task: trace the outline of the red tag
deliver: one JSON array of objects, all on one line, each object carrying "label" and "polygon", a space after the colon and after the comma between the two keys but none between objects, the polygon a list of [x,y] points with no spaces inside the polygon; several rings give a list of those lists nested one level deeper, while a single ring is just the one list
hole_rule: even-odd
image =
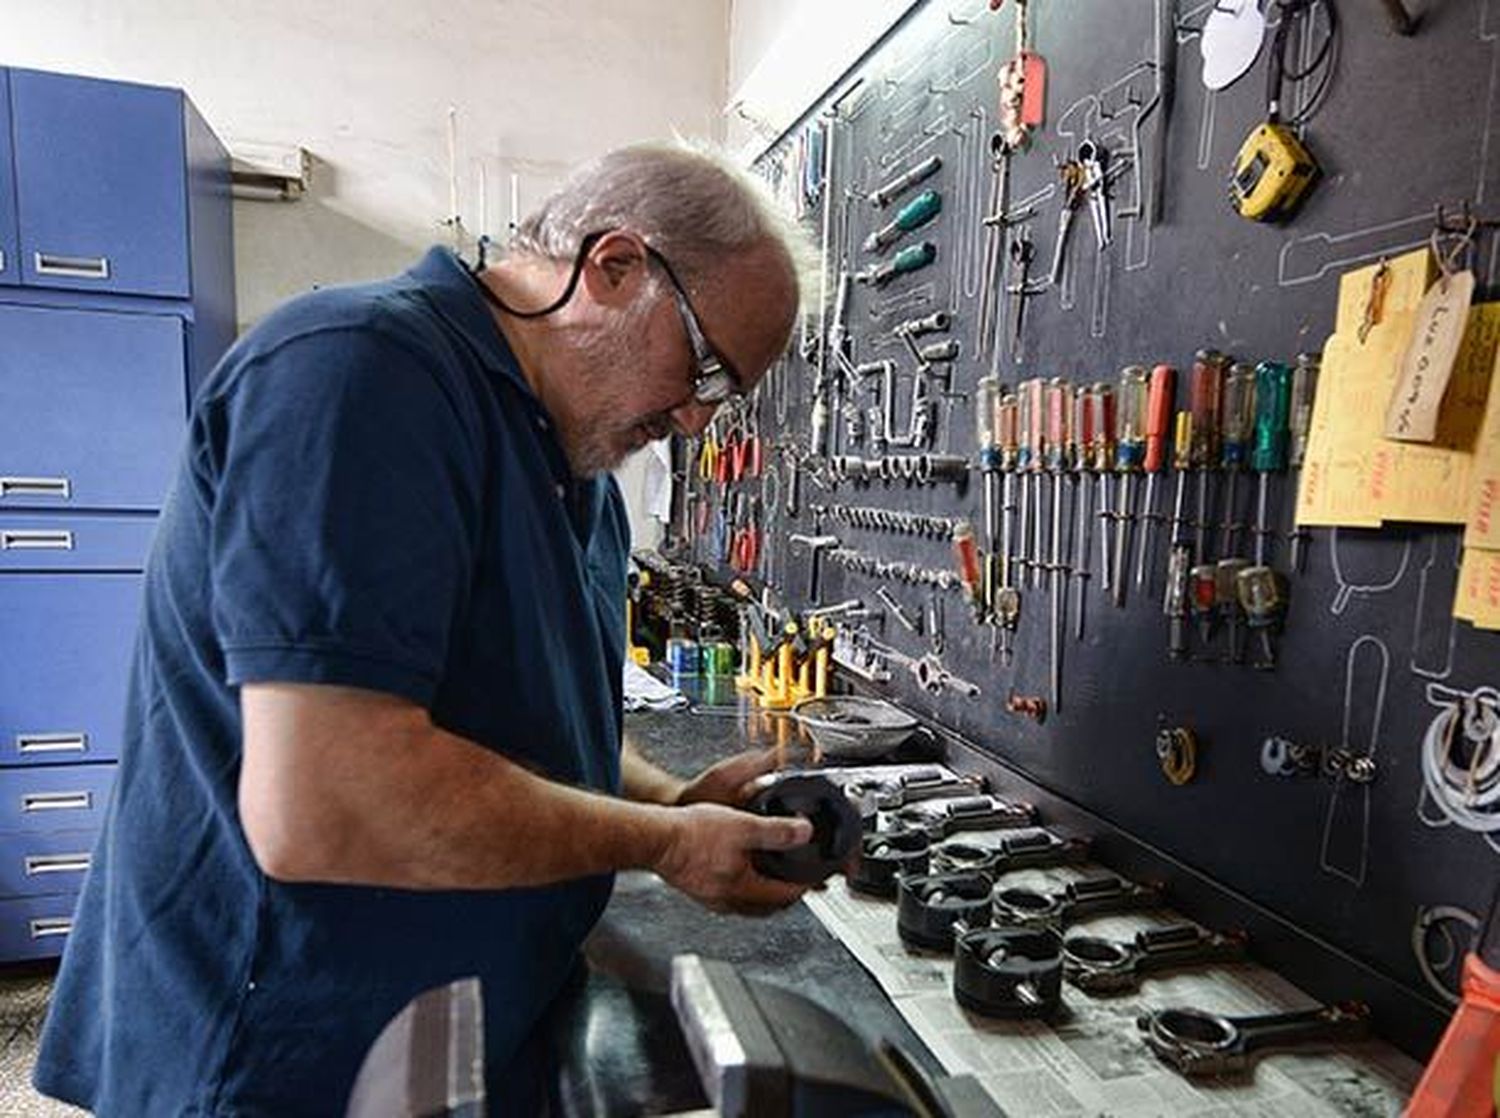
[{"label": "red tag", "polygon": [[1022,51],[1019,57],[1022,64],[1023,81],[1022,85],[1021,122],[1028,127],[1037,127],[1043,123],[1046,79],[1046,66],[1041,56],[1031,51]]}]

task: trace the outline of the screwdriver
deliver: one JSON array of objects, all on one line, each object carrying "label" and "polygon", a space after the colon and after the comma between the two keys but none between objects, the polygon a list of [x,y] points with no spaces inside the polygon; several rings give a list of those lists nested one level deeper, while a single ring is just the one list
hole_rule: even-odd
[{"label": "screwdriver", "polygon": [[1265,565],[1267,528],[1268,481],[1271,473],[1286,470],[1287,460],[1292,370],[1280,362],[1267,361],[1259,363],[1255,371],[1255,435],[1250,467],[1258,474],[1257,508],[1255,526],[1255,565]]},{"label": "screwdriver", "polygon": [[1240,571],[1237,576],[1237,588],[1240,604],[1246,615],[1250,628],[1258,633],[1262,650],[1262,659],[1254,665],[1259,669],[1274,669],[1276,659],[1271,633],[1285,606],[1285,600],[1279,576],[1269,566],[1255,565]]},{"label": "screwdriver", "polygon": [[1220,556],[1235,554],[1240,524],[1237,518],[1237,481],[1249,458],[1255,418],[1255,369],[1248,364],[1235,362],[1229,369],[1223,381],[1221,416],[1220,464],[1229,477],[1220,530]]},{"label": "screwdriver", "polygon": [[1163,613],[1169,618],[1169,635],[1168,646],[1169,658],[1175,661],[1182,661],[1187,654],[1186,623],[1188,609],[1190,552],[1185,543],[1174,543],[1170,551],[1163,607]]},{"label": "screwdriver", "polygon": [[1239,643],[1239,621],[1241,610],[1238,598],[1237,575],[1250,566],[1250,562],[1242,557],[1231,556],[1219,560],[1215,566],[1215,598],[1220,617],[1227,623],[1228,662],[1241,663],[1243,658]]},{"label": "screwdriver", "polygon": [[936,190],[925,190],[900,208],[890,222],[870,234],[863,243],[863,250],[867,252],[880,251],[898,239],[905,233],[916,229],[935,219],[942,210],[942,197]]},{"label": "screwdriver", "polygon": [[1046,398],[1047,420],[1047,467],[1052,476],[1051,497],[1050,608],[1051,632],[1050,699],[1053,711],[1060,710],[1061,661],[1061,646],[1063,623],[1063,600],[1066,593],[1066,584],[1062,553],[1064,478],[1068,470],[1068,449],[1071,442],[1072,389],[1063,378],[1052,378],[1047,385]]},{"label": "screwdriver", "polygon": [[933,263],[937,257],[937,248],[932,242],[925,241],[902,248],[887,261],[859,273],[854,278],[860,282],[881,286],[898,276],[918,270]]},{"label": "screwdriver", "polygon": [[1194,563],[1202,564],[1205,553],[1205,539],[1207,524],[1207,490],[1208,472],[1217,460],[1222,382],[1229,359],[1217,351],[1206,349],[1195,353],[1190,389],[1191,430],[1190,435],[1190,464],[1197,474],[1197,514],[1194,538]]},{"label": "screwdriver", "polygon": [[1034,450],[1032,417],[1033,399],[1031,387],[1040,381],[1028,380],[1017,384],[1017,446],[1016,467],[1019,489],[1019,521],[1015,563],[1018,569],[1014,582],[1018,586],[1024,583],[1031,563],[1031,526],[1030,475]]},{"label": "screwdriver", "polygon": [[1197,619],[1199,642],[1205,649],[1211,644],[1218,595],[1218,589],[1214,564],[1205,564],[1194,565],[1189,573],[1189,578],[1192,610]]},{"label": "screwdriver", "polygon": [[956,566],[960,581],[968,594],[978,616],[983,608],[983,594],[978,550],[972,526],[967,520],[959,520],[954,526],[952,532],[952,543]]},{"label": "screwdriver", "polygon": [[1151,372],[1148,395],[1143,468],[1147,475],[1142,514],[1142,529],[1138,542],[1134,583],[1138,589],[1144,587],[1147,557],[1160,516],[1155,510],[1155,486],[1157,475],[1165,466],[1167,436],[1171,426],[1175,387],[1175,370],[1171,365],[1157,364]]},{"label": "screwdriver", "polygon": [[1191,443],[1192,417],[1190,411],[1177,411],[1175,418],[1173,453],[1173,468],[1176,475],[1176,487],[1168,542],[1174,546],[1184,542],[1184,515],[1185,481],[1191,462]]},{"label": "screwdriver", "polygon": [[1019,403],[1016,393],[1006,392],[998,400],[996,424],[1003,476],[1001,519],[1002,527],[1002,557],[999,566],[1000,585],[991,604],[993,625],[998,626],[1002,664],[1011,663],[1013,633],[1018,621],[1020,597],[1012,582],[1011,565],[1012,558],[1014,519],[1016,509],[1014,487],[1019,455]]},{"label": "screwdriver", "polygon": [[1084,630],[1084,608],[1086,584],[1091,575],[1089,568],[1092,522],[1092,485],[1083,475],[1091,470],[1090,449],[1094,441],[1092,386],[1079,386],[1073,397],[1073,416],[1069,454],[1076,481],[1074,504],[1076,515],[1073,536],[1073,564],[1076,581],[1074,613],[1077,639],[1082,639]]},{"label": "screwdriver", "polygon": [[873,206],[881,209],[902,193],[935,174],[942,166],[941,156],[933,155],[906,170],[871,192],[869,197]]},{"label": "screwdriver", "polygon": [[1119,393],[1117,402],[1116,467],[1121,476],[1119,484],[1120,499],[1116,525],[1112,568],[1114,604],[1123,607],[1126,581],[1124,564],[1128,551],[1130,530],[1133,519],[1133,483],[1144,459],[1148,396],[1148,374],[1142,366],[1126,366],[1119,375]]},{"label": "screwdriver", "polygon": [[[1293,373],[1290,412],[1290,468],[1300,472],[1304,462],[1310,433],[1310,424],[1317,388],[1321,358],[1321,353],[1304,353],[1298,355]],[[1301,571],[1301,550],[1308,533],[1295,523],[1296,502],[1294,489],[1291,503],[1293,528],[1290,533],[1291,545],[1290,568],[1294,573]]]},{"label": "screwdriver", "polygon": [[1109,476],[1114,457],[1114,436],[1116,424],[1116,404],[1113,387],[1103,382],[1096,382],[1090,390],[1092,440],[1090,452],[1091,466],[1097,479],[1098,507],[1096,515],[1100,523],[1101,589],[1107,593],[1111,588],[1109,529],[1114,518],[1110,507]]},{"label": "screwdriver", "polygon": [[996,426],[998,420],[999,384],[997,377],[988,376],[978,379],[975,394],[975,427],[978,464],[983,480],[984,571],[979,604],[981,621],[991,620],[996,585],[995,568],[999,551],[999,473],[1001,454]]},{"label": "screwdriver", "polygon": [[1028,414],[1030,427],[1029,435],[1032,448],[1029,483],[1032,488],[1032,539],[1030,545],[1030,583],[1033,589],[1040,589],[1042,584],[1042,569],[1045,565],[1043,543],[1044,533],[1043,512],[1044,496],[1041,475],[1047,464],[1046,411],[1046,382],[1038,377],[1025,383],[1030,399]]}]

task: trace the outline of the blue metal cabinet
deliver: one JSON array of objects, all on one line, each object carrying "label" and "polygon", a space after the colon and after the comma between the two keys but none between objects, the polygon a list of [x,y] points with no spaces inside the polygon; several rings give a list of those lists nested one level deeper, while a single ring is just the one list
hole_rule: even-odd
[{"label": "blue metal cabinet", "polygon": [[60,955],[67,936],[72,928],[75,893],[65,893],[42,897],[29,897],[0,901],[0,959],[11,960],[38,959]]},{"label": "blue metal cabinet", "polygon": [[11,71],[11,114],[22,276],[27,285],[184,298],[191,294],[184,101],[180,91],[17,69]]},{"label": "blue metal cabinet", "polygon": [[101,826],[117,767],[111,764],[92,764],[0,771],[0,832],[9,840],[12,836],[96,830]]},{"label": "blue metal cabinet", "polygon": [[0,631],[4,640],[6,667],[0,674],[0,765],[47,765],[111,759],[118,757],[130,665],[140,613],[141,583],[140,575],[56,575],[0,575]]},{"label": "blue metal cabinet", "polygon": [[91,855],[98,831],[87,830],[42,833],[20,836],[0,846],[0,896],[18,897],[77,892],[91,863]]},{"label": "blue metal cabinet", "polygon": [[148,510],[158,508],[169,485],[183,435],[187,402],[186,349],[181,318],[171,316],[0,305],[0,507],[52,507]]},{"label": "blue metal cabinet", "polygon": [[0,67],[0,285],[13,285],[19,282],[19,262],[15,204],[15,190],[10,130],[9,87],[9,71]]},{"label": "blue metal cabinet", "polygon": [[0,573],[17,572],[65,571],[98,573],[142,570],[154,535],[155,518],[124,514],[74,515],[0,512]]}]

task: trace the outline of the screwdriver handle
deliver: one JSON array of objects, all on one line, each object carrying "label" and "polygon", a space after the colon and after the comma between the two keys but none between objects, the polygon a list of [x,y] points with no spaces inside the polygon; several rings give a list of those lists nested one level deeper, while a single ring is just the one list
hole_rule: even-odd
[{"label": "screwdriver handle", "polygon": [[1310,425],[1320,369],[1321,354],[1313,353],[1298,354],[1292,382],[1289,425],[1290,429],[1290,465],[1300,470],[1304,460],[1310,432]]},{"label": "screwdriver handle", "polygon": [[1260,363],[1255,370],[1255,437],[1251,465],[1254,470],[1262,473],[1285,470],[1287,463],[1292,374],[1288,366],[1280,362],[1266,361]]},{"label": "screwdriver handle", "polygon": [[1040,378],[1033,378],[1020,386],[1028,400],[1023,412],[1028,424],[1027,437],[1032,452],[1029,465],[1032,470],[1041,470],[1044,464],[1047,450],[1046,441],[1046,419],[1045,382]]},{"label": "screwdriver handle", "polygon": [[1001,452],[1001,466],[1005,471],[1014,470],[1017,464],[1019,437],[1019,404],[1017,394],[1005,391],[1000,397],[996,406],[997,414],[996,428]]},{"label": "screwdriver handle", "polygon": [[1221,414],[1220,464],[1226,469],[1235,470],[1243,468],[1249,455],[1256,413],[1255,404],[1256,370],[1247,364],[1235,363],[1229,369],[1223,380]]},{"label": "screwdriver handle", "polygon": [[1065,468],[1069,441],[1070,401],[1071,392],[1068,383],[1061,378],[1054,378],[1046,385],[1046,416],[1047,468],[1055,473]]},{"label": "screwdriver handle", "polygon": [[936,217],[942,210],[942,196],[935,190],[926,190],[901,207],[891,221],[869,235],[862,246],[865,251],[877,251],[895,240],[903,233],[916,229]]},{"label": "screwdriver handle", "polygon": [[1153,473],[1160,471],[1165,463],[1166,438],[1171,425],[1175,385],[1175,370],[1171,365],[1157,364],[1151,372],[1146,413],[1145,435],[1146,443],[1143,467],[1146,472]]},{"label": "screwdriver handle", "polygon": [[1113,387],[1103,382],[1097,382],[1090,391],[1090,399],[1092,410],[1092,438],[1090,443],[1092,467],[1096,472],[1107,472],[1113,468],[1114,437],[1116,426],[1116,403]]},{"label": "screwdriver handle", "polygon": [[1123,471],[1134,471],[1140,468],[1144,456],[1148,403],[1147,393],[1148,375],[1142,366],[1128,366],[1120,372],[1117,405],[1116,444],[1116,469]]},{"label": "screwdriver handle", "polygon": [[1192,427],[1192,414],[1188,410],[1177,411],[1175,418],[1173,468],[1179,472],[1189,469],[1191,465]]},{"label": "screwdriver handle", "polygon": [[1192,416],[1190,464],[1195,469],[1211,469],[1217,462],[1220,433],[1222,385],[1228,358],[1214,350],[1201,350],[1195,356],[1190,387],[1190,409]]}]

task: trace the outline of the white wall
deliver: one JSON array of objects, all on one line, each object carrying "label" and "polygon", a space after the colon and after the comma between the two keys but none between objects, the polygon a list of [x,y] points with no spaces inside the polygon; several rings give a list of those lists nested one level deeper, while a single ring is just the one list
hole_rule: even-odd
[{"label": "white wall", "polygon": [[[316,156],[311,196],[294,204],[236,202],[236,270],[240,320],[248,324],[285,298],[312,285],[389,275],[408,265],[426,245],[448,237],[438,223],[448,212],[447,106],[457,106],[461,214],[477,231],[479,166],[487,169],[489,226],[498,233],[509,216],[509,175],[519,173],[522,211],[574,164],[623,143],[679,133],[721,139],[727,80],[728,0],[0,0],[0,63],[184,87],[220,137],[301,144]],[[639,506],[639,461],[622,476],[632,506]]]}]

